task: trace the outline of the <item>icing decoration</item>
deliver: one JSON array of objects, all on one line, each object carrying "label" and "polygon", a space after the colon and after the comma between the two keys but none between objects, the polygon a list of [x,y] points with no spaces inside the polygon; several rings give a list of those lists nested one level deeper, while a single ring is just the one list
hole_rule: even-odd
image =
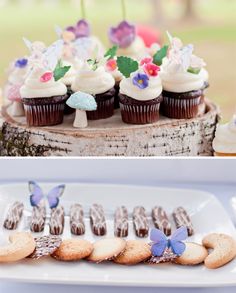
[{"label": "icing decoration", "polygon": [[73,32],[69,31],[64,31],[61,36],[65,43],[69,43],[75,40],[76,38],[75,34]]},{"label": "icing decoration", "polygon": [[66,102],[69,107],[82,110],[85,111],[93,111],[97,109],[97,105],[95,99],[92,95],[82,92],[77,92],[73,94],[72,94],[68,100]]},{"label": "icing decoration", "polygon": [[113,71],[117,69],[117,63],[115,59],[109,59],[106,64],[106,68],[110,71]]},{"label": "icing decoration", "polygon": [[152,255],[155,256],[162,256],[166,249],[171,249],[171,251],[175,254],[179,256],[182,255],[185,250],[185,245],[182,241],[186,239],[188,237],[187,228],[183,226],[182,226],[174,232],[172,236],[169,238],[161,231],[157,229],[152,229],[151,231],[150,238],[152,242],[152,248],[151,246]]},{"label": "icing decoration", "polygon": [[88,37],[90,34],[90,27],[88,23],[85,19],[80,19],[75,26],[70,26],[66,28],[66,31],[71,32],[75,35],[76,39],[79,38]]},{"label": "icing decoration", "polygon": [[139,66],[138,62],[128,57],[120,56],[118,57],[117,58],[117,65],[119,70],[126,78],[130,77],[131,73],[137,71],[139,67]]},{"label": "icing decoration", "polygon": [[55,81],[57,81],[64,77],[66,73],[70,70],[71,66],[63,66],[61,60],[59,60],[56,67],[53,72],[53,74]]},{"label": "icing decoration", "polygon": [[59,197],[61,197],[64,191],[65,187],[65,185],[59,185],[50,190],[48,194],[46,195],[44,195],[43,191],[39,185],[35,182],[33,181],[29,181],[29,189],[31,193],[30,198],[30,202],[33,207],[37,206],[38,207],[39,207],[42,200],[46,197],[49,204],[49,207],[52,209],[57,207],[59,203]]},{"label": "icing decoration", "polygon": [[104,55],[105,59],[107,56],[108,60],[111,59],[113,59],[117,54],[118,46],[114,45],[116,46],[114,46],[107,51]]},{"label": "icing decoration", "polygon": [[45,73],[40,77],[40,81],[43,82],[47,82],[51,80],[53,76],[53,73],[51,72],[47,72]]},{"label": "icing decoration", "polygon": [[28,59],[24,58],[20,59],[18,59],[15,63],[15,67],[20,68],[25,68],[26,67],[28,63]]},{"label": "icing decoration", "polygon": [[8,98],[9,100],[14,102],[17,101],[15,102],[20,102],[21,100],[20,89],[22,85],[13,85],[9,88],[8,93]]},{"label": "icing decoration", "polygon": [[140,88],[140,89],[144,89],[148,87],[149,82],[149,78],[148,75],[140,73],[137,73],[133,78],[132,80],[134,85]]},{"label": "icing decoration", "polygon": [[159,71],[160,71],[160,67],[152,63],[148,63],[144,65],[143,68],[146,74],[148,74],[150,76],[157,76]]},{"label": "icing decoration", "polygon": [[154,54],[153,59],[153,63],[159,66],[163,65],[162,64],[163,59],[166,57],[168,50],[168,46],[166,45],[164,46]]},{"label": "icing decoration", "polygon": [[142,66],[146,64],[151,63],[153,62],[153,58],[151,57],[147,57],[143,58],[140,62],[141,67]]},{"label": "icing decoration", "polygon": [[119,46],[121,48],[126,48],[130,46],[135,39],[136,35],[136,30],[135,26],[130,24],[126,21],[124,20],[116,27],[114,27],[110,28],[109,33],[109,38],[111,42],[112,43]]}]

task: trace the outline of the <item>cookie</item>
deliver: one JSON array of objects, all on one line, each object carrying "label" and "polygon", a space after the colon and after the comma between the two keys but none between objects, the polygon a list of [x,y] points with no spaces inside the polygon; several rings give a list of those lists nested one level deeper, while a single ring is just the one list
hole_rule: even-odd
[{"label": "cookie", "polygon": [[126,246],[124,252],[114,259],[114,262],[120,264],[129,265],[133,265],[144,261],[151,257],[151,252],[150,245],[140,240],[128,240],[126,244]]},{"label": "cookie", "polygon": [[73,204],[70,209],[70,223],[71,233],[78,236],[83,235],[85,232],[84,215],[83,209],[81,205],[79,204]]},{"label": "cookie", "polygon": [[141,206],[138,206],[134,208],[133,213],[133,223],[135,231],[136,236],[142,238],[147,237],[149,232],[149,228],[148,217],[147,219],[145,208]]},{"label": "cookie", "polygon": [[195,265],[203,263],[205,259],[208,255],[208,253],[207,249],[203,246],[199,244],[191,242],[187,242],[186,244],[185,242],[186,248],[183,254],[175,259],[175,263],[183,265]]},{"label": "cookie", "polygon": [[213,249],[213,250],[206,258],[204,262],[205,266],[210,269],[215,269],[220,267],[226,264],[232,260],[236,257],[236,241],[231,236],[223,234],[213,233],[208,235],[203,238],[202,243],[206,248]]},{"label": "cookie", "polygon": [[158,206],[155,206],[152,210],[152,217],[155,228],[156,228],[162,231],[166,236],[170,236],[171,234],[171,224],[165,211],[162,207]]},{"label": "cookie", "polygon": [[28,258],[39,259],[43,257],[51,255],[53,253],[59,248],[62,241],[60,237],[58,236],[48,235],[50,236],[44,236],[35,238],[36,246],[34,252]]},{"label": "cookie", "polygon": [[18,226],[21,219],[23,215],[24,206],[23,203],[19,202],[14,202],[9,208],[7,212],[7,214],[3,224],[4,228],[9,230],[13,230],[17,229]]},{"label": "cookie", "polygon": [[33,237],[30,233],[24,232],[19,232],[12,234],[9,238],[9,244],[2,247],[0,247],[0,262],[15,262],[25,258],[31,254],[32,254],[34,250],[36,245],[35,241]]},{"label": "cookie", "polygon": [[30,230],[35,233],[43,232],[44,230],[46,218],[46,209],[45,205],[41,205],[38,207],[33,207],[32,212],[31,220],[30,225]]},{"label": "cookie", "polygon": [[93,233],[98,236],[102,236],[106,234],[107,232],[107,228],[106,223],[104,210],[102,206],[98,204],[93,204],[90,210],[90,220],[91,228]]},{"label": "cookie", "polygon": [[164,255],[158,256],[153,256],[146,262],[149,264],[156,264],[172,262],[177,258],[177,255],[176,254],[171,251],[173,250],[166,248],[163,254]]},{"label": "cookie", "polygon": [[55,235],[60,235],[63,233],[64,229],[64,219],[65,215],[64,208],[61,206],[57,206],[59,207],[54,208],[51,210],[51,214],[49,226],[50,230],[50,234]]},{"label": "cookie", "polygon": [[124,239],[120,238],[107,238],[98,241],[94,243],[94,249],[90,256],[88,258],[89,261],[96,262],[98,263],[107,260],[112,260],[123,252],[126,246],[126,242]]},{"label": "cookie", "polygon": [[128,235],[128,230],[129,226],[128,219],[128,211],[126,207],[122,206],[116,209],[114,219],[114,235],[117,237],[127,237]]},{"label": "cookie", "polygon": [[179,227],[184,226],[187,228],[188,232],[188,236],[192,236],[194,233],[193,225],[191,221],[190,217],[187,212],[183,207],[177,207],[173,212],[173,217],[177,228],[181,228]]},{"label": "cookie", "polygon": [[63,241],[60,246],[52,255],[55,259],[62,261],[77,261],[81,259],[86,258],[91,254],[93,250],[93,246],[89,241],[81,239],[69,239]]}]

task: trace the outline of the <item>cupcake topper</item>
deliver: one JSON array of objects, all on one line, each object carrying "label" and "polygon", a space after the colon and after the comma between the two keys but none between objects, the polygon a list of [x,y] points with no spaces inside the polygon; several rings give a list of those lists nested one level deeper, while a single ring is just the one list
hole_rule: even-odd
[{"label": "cupcake topper", "polygon": [[179,256],[182,255],[185,250],[186,247],[182,240],[186,240],[188,236],[187,229],[186,227],[182,226],[174,232],[172,236],[169,238],[160,230],[156,229],[152,229],[151,231],[150,238],[152,242],[151,250],[153,256],[162,256],[167,249],[169,249],[175,254]]},{"label": "cupcake topper", "polygon": [[44,194],[42,189],[41,188],[37,183],[33,181],[29,181],[29,189],[31,193],[30,198],[30,202],[33,207],[38,207],[40,204],[42,200],[46,198],[49,204],[49,207],[52,209],[57,207],[59,203],[59,199],[62,195],[64,193],[65,185],[59,185],[55,187],[52,190],[51,189],[47,195]]}]

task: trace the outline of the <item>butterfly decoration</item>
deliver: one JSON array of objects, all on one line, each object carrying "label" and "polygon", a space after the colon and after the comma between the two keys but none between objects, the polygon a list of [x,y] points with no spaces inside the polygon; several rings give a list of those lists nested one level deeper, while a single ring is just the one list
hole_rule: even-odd
[{"label": "butterfly decoration", "polygon": [[33,207],[35,207],[39,206],[40,202],[46,198],[48,202],[50,208],[52,209],[57,207],[59,203],[59,199],[62,195],[64,191],[65,187],[65,184],[59,185],[50,190],[47,195],[45,195],[42,189],[37,183],[33,181],[29,181],[29,189],[31,194],[30,197],[30,202]]},{"label": "butterfly decoration", "polygon": [[150,238],[152,242],[151,250],[153,256],[162,256],[166,250],[166,249],[170,249],[173,253],[179,256],[182,255],[185,250],[186,247],[183,241],[187,239],[188,235],[186,227],[182,226],[176,230],[170,238],[167,238],[167,237],[161,230],[157,229],[152,229],[151,231]]}]

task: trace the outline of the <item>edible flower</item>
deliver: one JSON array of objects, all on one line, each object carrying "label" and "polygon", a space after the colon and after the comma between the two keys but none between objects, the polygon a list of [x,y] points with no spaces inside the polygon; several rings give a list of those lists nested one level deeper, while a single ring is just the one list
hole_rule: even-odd
[{"label": "edible flower", "polygon": [[130,24],[126,21],[122,21],[117,27],[114,27],[110,28],[109,33],[109,38],[111,42],[112,43],[119,46],[121,48],[126,48],[130,46],[135,39],[136,35],[136,30],[135,26]]},{"label": "edible flower", "polygon": [[153,58],[151,57],[147,57],[143,58],[140,62],[141,67],[142,66],[146,64],[151,63],[153,62]]},{"label": "edible flower", "polygon": [[133,78],[132,80],[134,85],[140,88],[140,89],[144,89],[148,87],[149,83],[149,79],[148,75],[140,73],[137,73]]},{"label": "edible flower", "polygon": [[146,74],[148,74],[150,76],[157,76],[159,71],[160,71],[160,67],[152,63],[148,63],[146,64],[145,64],[143,68]]},{"label": "edible flower", "polygon": [[25,68],[26,67],[28,63],[28,59],[24,58],[20,59],[18,59],[15,63],[15,67],[20,68]]},{"label": "edible flower", "polygon": [[51,80],[53,76],[53,72],[47,72],[40,77],[40,82],[44,82],[43,83],[47,82]]},{"label": "edible flower", "polygon": [[106,66],[109,71],[113,71],[117,69],[117,63],[115,59],[111,59],[107,61]]},{"label": "edible flower", "polygon": [[67,31],[74,33],[75,36],[77,40],[77,38],[88,37],[90,34],[90,27],[87,21],[83,19],[79,20],[75,26],[70,26],[66,28],[66,32]]}]

